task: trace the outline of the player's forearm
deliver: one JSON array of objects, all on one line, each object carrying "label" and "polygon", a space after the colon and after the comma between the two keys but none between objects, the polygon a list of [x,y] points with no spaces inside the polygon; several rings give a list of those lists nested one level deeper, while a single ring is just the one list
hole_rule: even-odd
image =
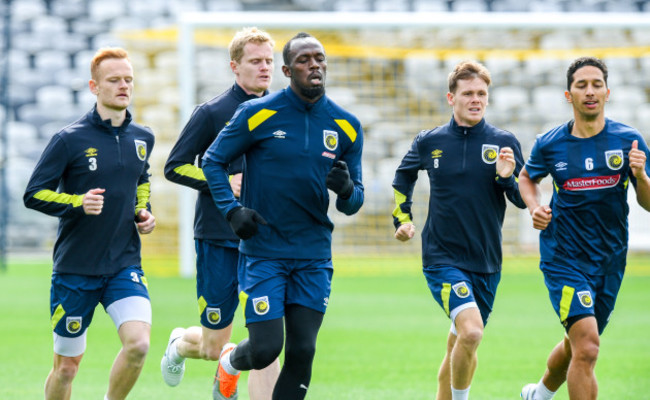
[{"label": "player's forearm", "polygon": [[221,164],[209,159],[204,158],[203,167],[203,171],[211,194],[216,206],[224,216],[232,209],[241,205],[236,199],[230,185],[229,177],[225,165]]},{"label": "player's forearm", "polygon": [[637,200],[638,204],[646,210],[650,212],[650,177],[646,176],[642,179],[637,179],[637,184],[636,188]]},{"label": "player's forearm", "polygon": [[531,214],[540,204],[541,198],[541,194],[538,183],[532,180],[524,170],[523,170],[518,179],[518,184],[521,197],[528,209]]}]

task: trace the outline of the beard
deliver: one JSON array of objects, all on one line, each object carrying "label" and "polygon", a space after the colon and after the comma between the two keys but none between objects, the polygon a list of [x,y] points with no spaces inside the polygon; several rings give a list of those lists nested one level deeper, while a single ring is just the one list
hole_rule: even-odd
[{"label": "beard", "polygon": [[325,88],[321,85],[322,86],[309,87],[299,86],[300,92],[301,95],[311,100],[321,97],[325,92]]}]

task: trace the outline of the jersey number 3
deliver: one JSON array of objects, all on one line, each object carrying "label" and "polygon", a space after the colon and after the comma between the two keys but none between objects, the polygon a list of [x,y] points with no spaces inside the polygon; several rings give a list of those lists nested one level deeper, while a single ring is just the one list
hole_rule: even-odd
[{"label": "jersey number 3", "polygon": [[97,170],[97,161],[95,157],[90,157],[92,158],[88,158],[89,164],[89,170],[93,171]]}]

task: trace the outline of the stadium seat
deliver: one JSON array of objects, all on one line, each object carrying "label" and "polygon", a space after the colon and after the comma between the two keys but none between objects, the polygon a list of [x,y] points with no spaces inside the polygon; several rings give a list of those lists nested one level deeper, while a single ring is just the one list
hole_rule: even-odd
[{"label": "stadium seat", "polygon": [[47,11],[46,6],[44,1],[38,0],[23,0],[19,1],[11,1],[11,15],[13,20],[20,21],[31,20],[35,16],[46,15]]},{"label": "stadium seat", "polygon": [[73,104],[73,94],[68,87],[53,85],[48,85],[37,89],[35,97],[38,105],[42,107],[50,107],[55,108],[69,106]]},{"label": "stadium seat", "polygon": [[570,118],[572,117],[571,108],[564,96],[564,87],[552,85],[547,86],[542,86],[533,88],[532,93],[532,105],[535,111],[539,112],[542,117],[547,121],[556,121]]},{"label": "stadium seat", "polygon": [[417,0],[413,0],[413,11],[418,12],[446,12],[450,10],[446,1]]},{"label": "stadium seat", "polygon": [[73,20],[86,14],[87,10],[86,5],[87,1],[83,0],[59,0],[55,1],[51,1],[50,6],[52,15],[61,17],[67,20]]},{"label": "stadium seat", "polygon": [[109,21],[115,18],[126,15],[126,8],[123,0],[113,0],[109,1],[103,0],[89,0],[88,9],[89,19],[97,21]]},{"label": "stadium seat", "polygon": [[60,71],[71,67],[71,58],[68,53],[60,50],[44,50],[37,53],[34,58],[34,68],[40,73],[52,75]]},{"label": "stadium seat", "polygon": [[33,17],[31,22],[32,30],[35,33],[49,35],[64,33],[68,31],[68,27],[66,21],[62,17],[51,15],[38,15],[38,14]]},{"label": "stadium seat", "polygon": [[493,108],[496,112],[505,113],[510,113],[512,111],[530,107],[529,94],[527,89],[520,86],[501,86],[495,85],[490,91],[489,103],[491,108]]}]

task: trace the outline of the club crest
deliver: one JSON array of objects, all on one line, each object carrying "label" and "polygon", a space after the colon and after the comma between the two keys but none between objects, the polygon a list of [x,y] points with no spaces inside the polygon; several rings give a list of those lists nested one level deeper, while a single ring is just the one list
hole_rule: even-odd
[{"label": "club crest", "polygon": [[210,324],[214,325],[218,324],[221,320],[221,310],[222,309],[218,308],[207,307],[206,310],[206,314],[207,320]]},{"label": "club crest", "polygon": [[270,308],[269,299],[268,301],[268,296],[262,296],[264,297],[255,298],[252,300],[254,308],[255,313],[259,315],[264,315],[268,313]]},{"label": "club crest", "polygon": [[456,294],[459,298],[465,298],[469,296],[470,292],[466,282],[460,282],[452,286],[452,288]]},{"label": "club crest", "polygon": [[143,161],[146,159],[147,153],[147,145],[145,141],[139,140],[135,139],[137,140],[134,140],[136,152],[137,155],[140,160]]},{"label": "club crest", "polygon": [[69,333],[74,334],[78,333],[81,329],[82,327],[82,317],[67,317],[66,320],[66,329]]},{"label": "club crest", "polygon": [[606,163],[608,167],[613,170],[619,170],[623,166],[624,162],[623,151],[621,150],[612,150],[605,152]]},{"label": "club crest", "polygon": [[489,164],[493,164],[496,162],[498,154],[499,148],[497,145],[483,144],[482,147],[482,159],[485,163]]},{"label": "club crest", "polygon": [[593,302],[590,291],[581,291],[577,293],[577,295],[582,306],[586,308],[590,308],[593,306]]},{"label": "club crest", "polygon": [[329,130],[324,130],[323,132],[323,136],[324,144],[325,148],[331,151],[334,151],[338,146],[338,132]]}]

